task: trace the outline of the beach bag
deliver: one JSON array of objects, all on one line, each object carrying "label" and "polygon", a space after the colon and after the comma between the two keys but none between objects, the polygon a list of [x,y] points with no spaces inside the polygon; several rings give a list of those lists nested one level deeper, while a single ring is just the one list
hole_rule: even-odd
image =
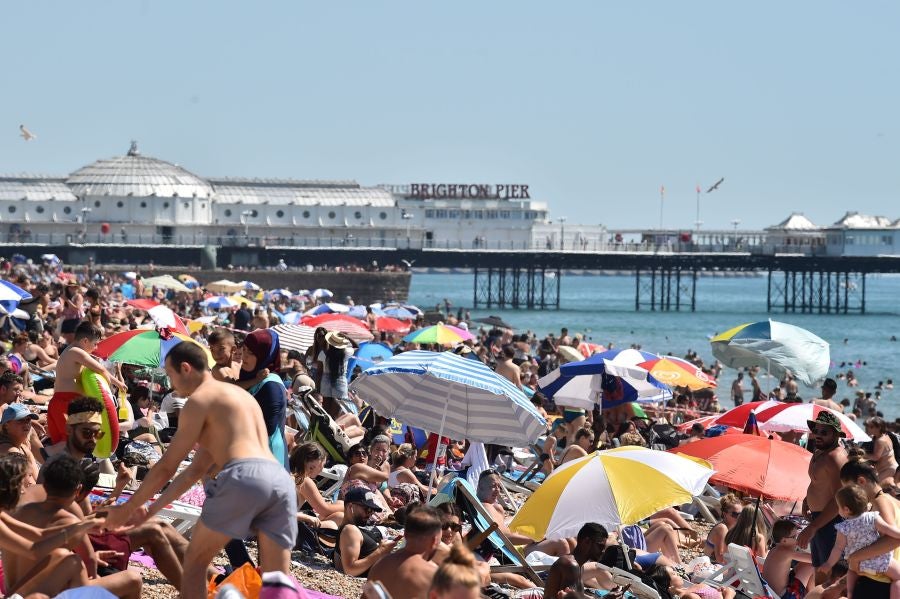
[{"label": "beach bag", "polygon": [[262,579],[256,568],[249,563],[245,563],[234,571],[218,584],[211,580],[207,588],[208,592],[207,595],[208,599],[214,599],[218,588],[225,585],[231,585],[241,593],[246,599],[255,599],[259,597],[262,586]]}]

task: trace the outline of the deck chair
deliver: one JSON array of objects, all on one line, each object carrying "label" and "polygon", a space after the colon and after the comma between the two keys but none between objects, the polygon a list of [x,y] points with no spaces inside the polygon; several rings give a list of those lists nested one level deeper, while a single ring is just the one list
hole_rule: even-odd
[{"label": "deck chair", "polygon": [[662,599],[660,593],[654,588],[642,581],[638,576],[627,571],[616,567],[609,567],[596,561],[593,565],[612,574],[613,583],[623,587],[628,586],[631,593],[635,596],[641,599]]},{"label": "deck chair", "polygon": [[[439,491],[428,504],[435,506],[448,501],[454,501],[469,521],[473,522],[473,529],[477,534],[486,532],[495,522],[476,495],[474,488],[463,478],[454,478]],[[533,567],[527,563],[524,556],[501,530],[495,530],[488,535],[486,540],[499,554],[501,565],[490,567],[493,572],[512,572],[520,574],[528,578],[537,584],[542,586],[543,582]]]},{"label": "deck chair", "polygon": [[324,497],[333,499],[336,495],[344,481],[348,468],[346,464],[334,464],[329,468],[323,469],[316,481],[317,486]]},{"label": "deck chair", "polygon": [[713,586],[734,586],[740,591],[751,597],[762,597],[774,599],[778,597],[761,576],[756,560],[748,547],[730,543],[726,552],[726,564],[700,582]]},{"label": "deck chair", "polygon": [[298,394],[297,397],[300,401],[304,409],[309,415],[309,428],[305,436],[306,440],[316,442],[323,446],[332,463],[346,464],[347,460],[347,453],[352,445],[350,439],[318,402],[313,399],[310,394]]}]

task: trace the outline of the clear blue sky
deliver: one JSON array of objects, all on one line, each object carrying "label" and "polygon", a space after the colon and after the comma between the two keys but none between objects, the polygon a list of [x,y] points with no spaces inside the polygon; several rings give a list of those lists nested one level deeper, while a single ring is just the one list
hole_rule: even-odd
[{"label": "clear blue sky", "polygon": [[[696,183],[705,188],[724,175],[721,190],[701,197],[704,228],[730,228],[731,219],[741,219],[743,227],[764,227],[800,210],[818,224],[832,223],[849,210],[900,218],[900,75],[900,4],[891,1],[725,2],[720,1],[572,2],[490,1],[245,2],[164,0],[66,2],[5,2],[0,10],[3,85],[0,94],[0,172],[65,174],[95,160],[124,153],[135,138],[145,154],[175,162],[200,175],[355,179],[364,184],[423,182],[529,183],[534,197],[548,202],[554,217],[615,227],[655,227],[659,220],[659,188],[665,184],[665,225],[693,227]],[[22,122],[40,137],[27,144],[16,135]]]}]

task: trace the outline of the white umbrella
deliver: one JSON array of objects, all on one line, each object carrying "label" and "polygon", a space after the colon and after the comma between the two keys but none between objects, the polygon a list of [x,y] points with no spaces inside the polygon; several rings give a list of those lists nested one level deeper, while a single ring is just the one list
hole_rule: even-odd
[{"label": "white umbrella", "polygon": [[173,291],[189,293],[191,290],[182,283],[170,275],[163,275],[155,277],[151,277],[144,280],[144,285],[148,288],[153,287],[171,290]]},{"label": "white umbrella", "polygon": [[314,339],[315,328],[304,325],[294,324],[280,324],[269,328],[278,334],[280,347],[286,350],[295,350],[304,354],[313,343]]},{"label": "white umbrella", "polygon": [[215,293],[236,293],[243,290],[243,284],[225,279],[206,284],[205,287],[208,291]]}]

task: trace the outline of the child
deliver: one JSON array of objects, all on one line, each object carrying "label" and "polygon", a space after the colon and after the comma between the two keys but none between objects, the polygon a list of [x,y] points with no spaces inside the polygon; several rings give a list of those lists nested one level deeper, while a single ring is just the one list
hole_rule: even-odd
[{"label": "child", "polygon": [[[779,597],[782,596],[793,580],[798,581],[805,589],[809,588],[809,582],[813,574],[811,563],[811,553],[798,549],[796,540],[798,529],[796,522],[785,519],[780,519],[774,523],[771,534],[773,544],[765,559],[763,566],[762,575]],[[798,562],[795,566],[792,570],[792,562]]]},{"label": "child", "polygon": [[[834,547],[827,561],[819,567],[819,572],[827,575],[845,551],[849,555],[875,542],[882,535],[900,538],[900,529],[887,524],[876,512],[866,511],[869,507],[867,495],[859,485],[851,484],[838,490],[836,496],[839,515],[845,520],[836,525],[837,537]],[[891,599],[900,599],[900,563],[893,560],[890,553],[885,554],[860,562],[860,570],[882,574],[892,580],[890,593]],[[852,599],[851,595],[857,579],[857,572],[849,571],[847,578],[848,599]]]}]

